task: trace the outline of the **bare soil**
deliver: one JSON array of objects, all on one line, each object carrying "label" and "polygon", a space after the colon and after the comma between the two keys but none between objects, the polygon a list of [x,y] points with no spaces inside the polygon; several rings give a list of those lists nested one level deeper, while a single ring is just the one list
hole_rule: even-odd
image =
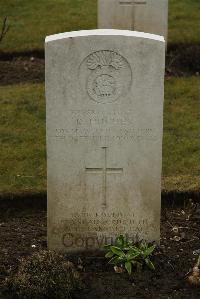
[{"label": "bare soil", "polygon": [[[195,204],[188,200],[187,204],[177,207],[162,207],[161,235],[161,243],[153,258],[156,269],[155,273],[145,268],[140,274],[135,272],[129,277],[127,273],[121,274],[116,274],[113,269],[102,256],[93,254],[69,257],[76,265],[80,264],[80,259],[83,268],[81,271],[84,279],[85,285],[82,291],[74,294],[72,298],[81,298],[85,299],[104,298],[122,299],[129,298],[149,298],[153,299],[162,298],[168,299],[175,298],[179,299],[184,298],[196,299],[200,298],[200,286],[192,286],[187,283],[186,277],[196,262],[200,249],[200,204]],[[29,255],[36,251],[46,248],[46,209],[40,206],[24,208],[0,203],[0,281],[3,281],[8,274],[7,270],[16,271],[19,262],[19,258]]]},{"label": "bare soil", "polygon": [[37,83],[44,82],[44,59],[31,56],[29,57],[25,57],[21,56],[23,57],[15,57],[10,60],[0,60],[0,85],[5,85],[22,83],[26,82]]},{"label": "bare soil", "polygon": [[[30,82],[35,83],[44,82],[44,73],[45,69],[44,60],[44,53],[41,51],[31,51],[33,52],[17,53],[0,53],[0,85],[17,84],[17,83]],[[184,76],[199,75],[200,71],[200,45],[171,45],[168,50],[166,60],[166,76]]]}]

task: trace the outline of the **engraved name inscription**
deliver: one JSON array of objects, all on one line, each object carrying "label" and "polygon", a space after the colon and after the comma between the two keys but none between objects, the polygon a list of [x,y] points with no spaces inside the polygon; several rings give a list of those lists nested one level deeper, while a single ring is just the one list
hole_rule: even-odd
[{"label": "engraved name inscription", "polygon": [[68,128],[55,128],[55,132],[52,135],[58,139],[70,138],[70,140],[76,139],[77,140],[82,140],[105,141],[103,140],[112,141],[120,141],[151,140],[155,140],[158,133],[150,127],[140,124],[140,127],[138,127],[137,122],[135,122],[132,116],[132,111],[121,112],[115,111],[104,113],[106,112],[99,112],[92,110],[70,110],[66,117],[67,117],[68,121]]}]

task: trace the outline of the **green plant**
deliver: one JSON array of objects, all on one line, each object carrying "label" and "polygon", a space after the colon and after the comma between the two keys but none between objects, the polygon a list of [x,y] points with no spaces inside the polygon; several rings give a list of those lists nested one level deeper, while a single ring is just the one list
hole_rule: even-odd
[{"label": "green plant", "polygon": [[155,268],[150,258],[156,246],[142,242],[137,245],[135,243],[134,245],[132,241],[127,241],[123,235],[120,235],[116,240],[115,245],[110,244],[108,245],[104,245],[104,247],[107,252],[105,256],[105,257],[110,259],[108,263],[112,264],[118,267],[119,266],[126,269],[129,274],[130,275],[131,275],[133,266],[136,267],[137,271],[140,271],[143,267],[145,263],[151,270],[155,270]]},{"label": "green plant", "polygon": [[42,250],[41,252],[35,253],[31,256],[20,260],[18,271],[8,277],[4,285],[4,298],[20,298],[71,298],[71,293],[77,288],[81,287],[81,282],[79,273],[76,271],[75,267],[72,263],[68,261],[64,255],[51,251]]},{"label": "green plant", "polygon": [[197,261],[197,267],[199,267],[200,265],[200,254]]},{"label": "green plant", "polygon": [[2,41],[9,29],[9,26],[7,24],[7,18],[6,16],[3,20],[2,28],[0,32],[0,44]]}]

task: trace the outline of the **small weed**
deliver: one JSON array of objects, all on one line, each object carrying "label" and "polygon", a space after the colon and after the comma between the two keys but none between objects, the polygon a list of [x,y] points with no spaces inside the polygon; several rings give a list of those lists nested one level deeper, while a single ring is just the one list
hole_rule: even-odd
[{"label": "small weed", "polygon": [[[135,267],[140,272],[145,264],[152,270],[156,270],[150,258],[156,246],[154,245],[150,245],[146,243],[142,242],[138,245],[134,245],[132,241],[126,241],[123,235],[120,235],[116,240],[115,246],[111,245],[105,245],[104,248],[105,248],[107,252],[105,256],[106,258],[110,258],[109,263],[114,265],[116,270],[119,267],[126,270],[130,276],[132,272],[132,268]],[[118,272],[122,272],[120,271],[115,271]]]}]

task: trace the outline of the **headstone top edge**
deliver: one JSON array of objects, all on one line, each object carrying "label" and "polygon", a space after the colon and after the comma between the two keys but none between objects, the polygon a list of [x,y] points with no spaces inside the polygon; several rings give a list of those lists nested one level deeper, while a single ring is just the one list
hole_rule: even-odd
[{"label": "headstone top edge", "polygon": [[93,30],[85,30],[68,32],[51,35],[46,37],[45,39],[45,43],[50,43],[48,42],[56,41],[62,39],[73,38],[77,37],[96,36],[115,36],[136,37],[158,41],[165,43],[165,40],[163,36],[147,33],[136,31],[125,30],[111,29],[97,29]]}]

